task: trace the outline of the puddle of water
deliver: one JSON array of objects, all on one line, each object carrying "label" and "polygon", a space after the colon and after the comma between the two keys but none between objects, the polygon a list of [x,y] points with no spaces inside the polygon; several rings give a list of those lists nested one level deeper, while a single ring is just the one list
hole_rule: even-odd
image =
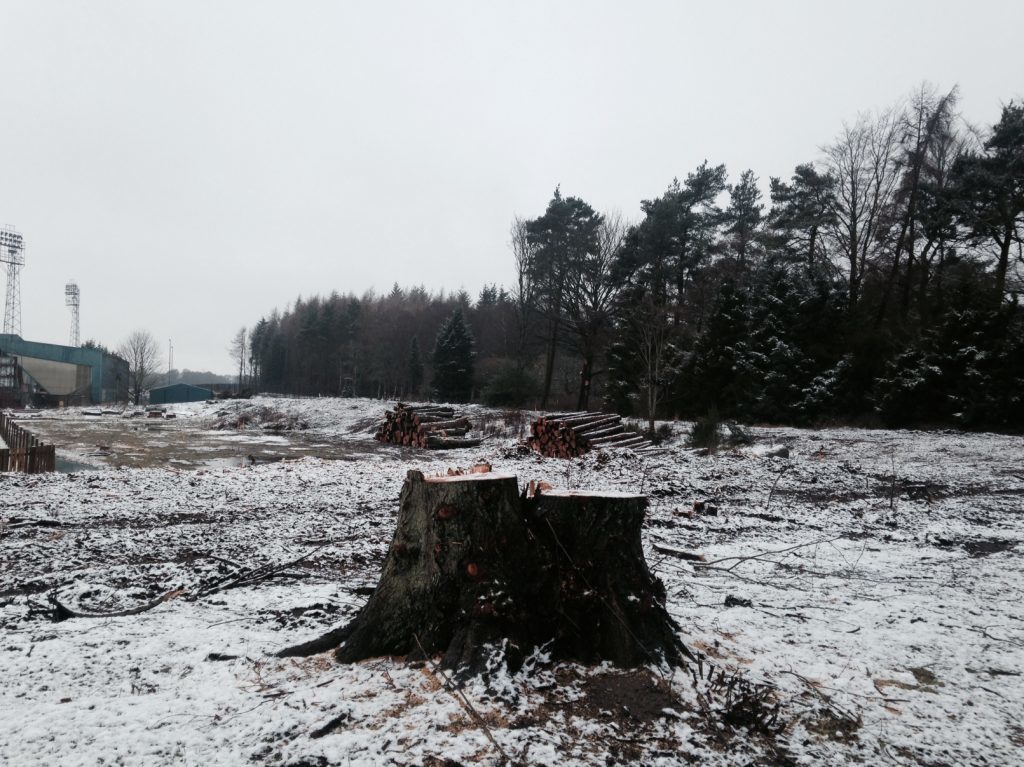
[{"label": "puddle of water", "polygon": [[200,420],[153,424],[118,418],[55,418],[31,423],[31,431],[45,441],[58,446],[58,471],[70,472],[120,468],[171,468],[175,469],[230,468],[307,456],[341,460],[362,457],[382,449],[379,443],[346,439],[335,443],[301,432],[266,434],[257,431],[241,432],[209,430],[209,424]]},{"label": "puddle of water", "polygon": [[110,468],[106,466],[99,466],[91,465],[59,457],[55,457],[55,470],[60,473],[69,473],[101,471],[105,471]]}]

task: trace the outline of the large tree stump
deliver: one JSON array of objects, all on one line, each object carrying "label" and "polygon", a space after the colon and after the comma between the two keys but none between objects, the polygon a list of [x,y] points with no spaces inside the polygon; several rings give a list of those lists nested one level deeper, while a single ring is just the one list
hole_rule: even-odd
[{"label": "large tree stump", "polygon": [[524,619],[524,606],[517,598],[523,591],[522,576],[530,570],[531,553],[520,511],[518,484],[515,476],[488,473],[426,478],[419,471],[410,471],[402,490],[398,523],[377,588],[355,620],[352,633],[335,655],[341,662],[388,654],[445,653],[445,665],[453,667],[468,662],[472,651],[513,631]]},{"label": "large tree stump", "polygon": [[528,501],[530,527],[545,556],[545,591],[540,602],[554,612],[554,648],[557,655],[586,662],[609,660],[624,666],[638,665],[665,656],[676,661],[682,651],[673,622],[665,610],[665,588],[648,570],[641,543],[641,528],[647,504],[645,496],[605,492],[547,491]]},{"label": "large tree stump", "polygon": [[283,651],[280,655],[306,655],[333,649],[338,661],[351,662],[383,655],[420,656],[442,654],[445,667],[474,670],[496,644],[503,644],[510,666],[538,645],[549,644],[554,657],[590,662],[606,660],[625,666],[664,661],[678,664],[686,653],[676,635],[675,626],[664,607],[665,588],[648,572],[639,536],[647,500],[643,496],[606,493],[548,492],[529,498],[520,495],[515,476],[489,473],[430,478],[410,470],[401,494],[399,519],[376,590],[350,624],[312,642]]}]

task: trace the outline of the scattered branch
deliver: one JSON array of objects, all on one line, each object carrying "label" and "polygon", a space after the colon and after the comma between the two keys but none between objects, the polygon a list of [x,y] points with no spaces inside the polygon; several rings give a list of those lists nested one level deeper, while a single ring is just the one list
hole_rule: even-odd
[{"label": "scattered branch", "polygon": [[716,560],[700,563],[694,566],[711,568],[715,565],[727,562],[734,561],[733,564],[723,568],[713,568],[725,571],[731,571],[741,563],[753,560],[762,560],[767,557],[778,554],[788,553],[800,549],[832,542],[845,538],[844,534],[830,538],[817,540],[780,549],[761,552],[752,555],[744,556],[724,557]]},{"label": "scattered branch", "polygon": [[502,758],[501,765],[510,764],[510,758],[496,740],[486,722],[473,706],[463,691],[453,684],[451,679],[441,670],[439,666],[430,659],[419,639],[418,635],[413,636],[431,674],[440,680],[445,690],[449,692],[479,726],[487,738]]},{"label": "scattered branch", "polygon": [[770,509],[771,503],[778,484],[784,473],[788,470],[789,466],[787,465],[782,468],[776,477],[774,481],[767,499],[765,509],[766,514]]},{"label": "scattered branch", "polygon": [[284,575],[286,570],[300,563],[330,545],[325,544],[293,560],[280,564],[270,564],[229,575],[210,585],[191,594],[182,589],[174,589],[145,604],[125,610],[105,612],[81,611],[74,610],[61,603],[52,591],[48,596],[48,600],[53,609],[53,621],[58,622],[72,618],[106,618],[125,617],[144,613],[171,599],[181,597],[189,601],[194,601],[221,591],[253,585],[259,582]]}]

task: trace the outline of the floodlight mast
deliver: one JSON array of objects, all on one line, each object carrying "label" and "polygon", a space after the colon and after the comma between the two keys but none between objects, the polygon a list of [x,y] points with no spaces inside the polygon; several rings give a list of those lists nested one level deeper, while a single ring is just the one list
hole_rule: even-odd
[{"label": "floodlight mast", "polygon": [[80,344],[79,314],[80,308],[80,290],[78,285],[73,281],[66,284],[65,291],[65,300],[66,306],[70,309],[72,317],[70,336],[70,345],[77,348]]},{"label": "floodlight mast", "polygon": [[7,263],[7,285],[3,329],[3,333],[21,336],[21,306],[20,271],[24,263],[24,241],[22,235],[11,226],[0,227],[0,263]]}]

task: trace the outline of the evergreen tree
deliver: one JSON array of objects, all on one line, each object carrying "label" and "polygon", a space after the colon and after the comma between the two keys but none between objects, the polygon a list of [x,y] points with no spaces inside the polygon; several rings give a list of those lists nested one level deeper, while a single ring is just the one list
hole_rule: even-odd
[{"label": "evergreen tree", "polygon": [[738,376],[745,393],[739,408],[745,419],[764,422],[783,423],[797,421],[804,390],[810,381],[811,366],[802,346],[800,327],[804,302],[800,287],[783,268],[768,268],[762,272],[755,290],[756,299],[751,314],[748,354],[738,360]]},{"label": "evergreen tree", "polygon": [[771,231],[771,243],[776,251],[789,260],[805,263],[808,268],[813,268],[824,259],[824,234],[828,226],[834,222],[835,180],[830,175],[818,173],[810,163],[797,166],[789,184],[776,177],[770,178],[772,207],[768,217],[768,225]]},{"label": "evergreen tree", "polygon": [[556,355],[566,320],[566,301],[572,275],[578,273],[585,261],[599,252],[599,228],[603,219],[585,201],[574,197],[563,197],[557,187],[544,215],[526,223],[527,239],[533,249],[530,277],[536,291],[536,303],[544,320],[546,350],[544,375],[540,408],[546,408],[551,389]]},{"label": "evergreen tree", "polygon": [[[641,201],[644,219],[627,233],[624,244],[616,259],[615,274],[621,283],[642,287],[658,305],[669,306],[674,300],[677,306],[685,304],[685,292],[695,273],[709,259],[714,239],[721,217],[721,212],[714,202],[725,188],[726,169],[724,165],[709,167],[706,161],[688,176],[682,185],[676,178],[660,198]],[[674,312],[674,324],[680,324],[680,312]]]},{"label": "evergreen tree", "polygon": [[408,384],[411,395],[415,397],[419,393],[423,383],[424,373],[424,366],[421,358],[421,354],[417,335],[413,335],[410,342],[409,354],[407,368]]},{"label": "evergreen tree", "polygon": [[992,242],[997,248],[994,278],[994,293],[997,301],[1002,301],[1010,268],[1012,247],[1024,241],[1024,103],[1011,103],[1003,109],[1001,120],[993,128],[992,135],[985,144],[985,152],[980,155],[967,155],[961,158],[954,168],[955,181],[959,192],[957,196],[961,221],[979,242]]},{"label": "evergreen tree", "polygon": [[762,220],[763,205],[760,201],[762,194],[757,185],[758,180],[752,170],[746,170],[741,174],[739,182],[728,187],[730,195],[730,204],[723,214],[723,221],[726,225],[725,233],[730,236],[730,245],[738,260],[741,269],[745,267],[748,259],[752,254],[752,248],[758,235]]},{"label": "evergreen tree", "polygon": [[499,295],[497,286],[493,284],[489,285],[484,285],[481,291],[476,304],[477,308],[492,307],[498,303]]},{"label": "evergreen tree", "polygon": [[715,308],[708,321],[705,331],[698,340],[683,383],[684,400],[690,400],[693,415],[715,409],[725,417],[737,417],[744,394],[743,385],[739,378],[741,362],[749,357],[748,335],[747,296],[728,280],[721,288]]},{"label": "evergreen tree", "polygon": [[919,342],[912,343],[889,363],[873,390],[877,411],[888,424],[896,426],[924,426],[952,422],[967,428],[993,428],[1019,430],[1024,426],[1024,314],[1015,303],[992,309],[980,308],[974,302],[949,309],[935,328],[927,331]]},{"label": "evergreen tree", "polygon": [[437,335],[433,357],[433,383],[434,395],[439,401],[460,403],[469,401],[472,393],[473,382],[474,342],[469,328],[464,319],[461,307],[457,307],[450,317],[445,321]]}]

